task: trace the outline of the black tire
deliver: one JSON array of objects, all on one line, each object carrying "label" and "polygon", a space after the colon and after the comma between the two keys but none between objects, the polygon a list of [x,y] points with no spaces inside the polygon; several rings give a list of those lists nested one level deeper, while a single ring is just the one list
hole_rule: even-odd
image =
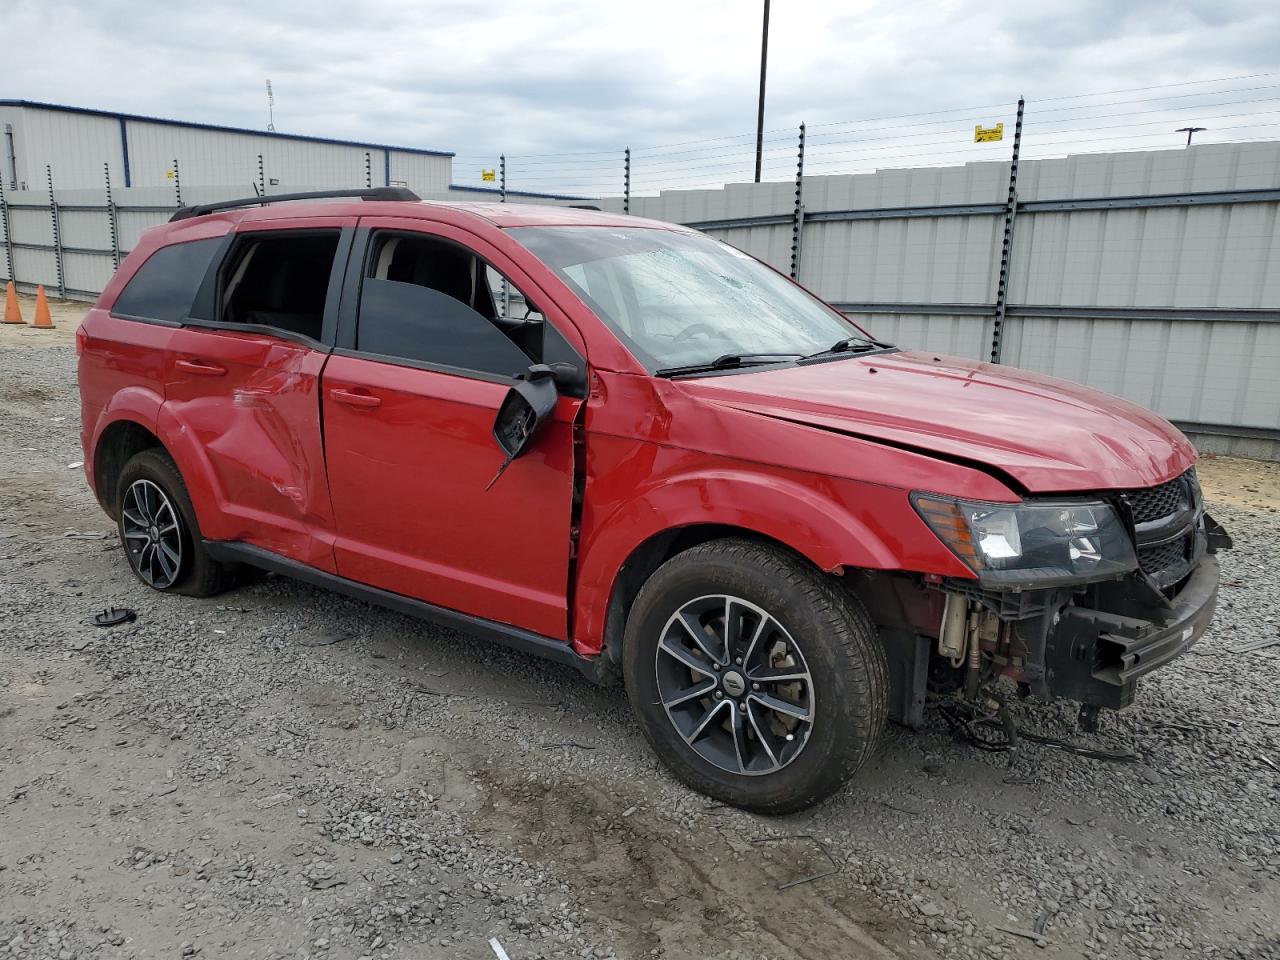
[{"label": "black tire", "polygon": [[[115,495],[118,531],[130,568],[141,581],[156,590],[198,597],[208,597],[224,592],[238,583],[237,571],[214,560],[206,551],[187,489],[174,462],[167,452],[159,448],[149,448],[133,456],[123,468]],[[164,498],[158,511],[166,520],[171,514],[164,509],[164,500],[176,516],[177,560],[173,574],[159,564],[148,564],[144,571],[141,557],[155,554],[145,549],[150,543],[138,540],[138,502],[132,498],[131,490],[151,491],[147,484],[153,485]],[[130,506],[128,518],[125,507]]]},{"label": "black tire", "polygon": [[[831,795],[852,777],[874,749],[887,723],[889,682],[886,655],[874,625],[858,599],[796,557],[775,546],[743,539],[711,541],[680,553],[661,566],[643,586],[629,614],[624,638],[623,669],[627,693],[644,735],[661,760],[684,784],[724,803],[767,815],[799,811]],[[671,653],[683,629],[689,652],[705,654],[698,670]],[[706,644],[677,618],[677,611],[704,625]],[[730,651],[718,667],[719,650],[745,650],[746,663],[738,668]],[[804,672],[805,678],[780,688],[770,677]],[[776,709],[779,702],[789,709],[794,702],[809,720],[796,720]],[[775,637],[762,656],[759,641],[747,641],[746,634]],[[724,622],[727,639],[716,648],[716,622]],[[707,697],[698,692],[708,680],[716,685]],[[794,723],[790,736],[774,737],[788,723]],[[670,692],[683,681],[692,684],[687,690]],[[727,596],[722,617],[714,607]],[[663,703],[664,690],[673,706],[671,713]]]}]

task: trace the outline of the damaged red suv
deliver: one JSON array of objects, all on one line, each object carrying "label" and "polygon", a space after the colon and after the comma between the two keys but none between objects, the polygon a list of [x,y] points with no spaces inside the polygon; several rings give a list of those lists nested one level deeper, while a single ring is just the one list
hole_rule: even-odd
[{"label": "damaged red suv", "polygon": [[131,569],[152,588],[205,597],[233,585],[243,567],[266,569],[456,627],[574,666],[601,683],[622,677],[645,737],[678,779],[723,801],[763,812],[795,811],[832,793],[870,756],[888,719],[919,725],[928,692],[972,703],[1003,677],[1030,695],[1079,701],[1083,717],[1131,703],[1139,678],[1182,653],[1202,635],[1214,609],[1224,532],[1205,514],[1190,442],[1160,416],[1091,389],[1012,369],[899,349],[879,341],[791,281],[729,245],[679,226],[573,208],[419,202],[405,190],[379,189],[313,203],[314,195],[183,209],[141,239],[78,331],[85,474],[118,529]]}]

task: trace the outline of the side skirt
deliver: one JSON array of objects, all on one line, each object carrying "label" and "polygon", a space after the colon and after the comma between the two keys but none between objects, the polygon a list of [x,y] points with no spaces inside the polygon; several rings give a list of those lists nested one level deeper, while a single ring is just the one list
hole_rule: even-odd
[{"label": "side skirt", "polygon": [[574,667],[595,684],[604,682],[603,660],[599,657],[582,657],[568,643],[510,625],[477,617],[347,579],[251,545],[237,542],[205,540],[203,544],[211,557],[220,562],[244,564],[288,577],[423,620],[481,636],[510,648]]}]

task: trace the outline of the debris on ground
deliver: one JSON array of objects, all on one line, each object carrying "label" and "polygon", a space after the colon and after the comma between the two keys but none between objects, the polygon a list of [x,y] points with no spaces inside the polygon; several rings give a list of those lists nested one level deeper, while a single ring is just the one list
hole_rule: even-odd
[{"label": "debris on ground", "polygon": [[112,627],[136,621],[137,615],[135,611],[129,608],[111,606],[91,618],[92,624],[101,627]]}]

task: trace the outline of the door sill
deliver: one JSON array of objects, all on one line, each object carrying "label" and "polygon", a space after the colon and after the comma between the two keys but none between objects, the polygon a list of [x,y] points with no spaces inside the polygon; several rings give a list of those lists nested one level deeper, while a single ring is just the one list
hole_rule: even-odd
[{"label": "door sill", "polygon": [[572,666],[593,682],[605,682],[604,661],[602,657],[585,657],[577,653],[568,642],[548,637],[507,624],[478,617],[354,581],[249,544],[231,541],[205,540],[204,545],[210,556],[219,562],[243,564],[278,574],[374,604],[423,620],[481,636],[513,649]]}]

